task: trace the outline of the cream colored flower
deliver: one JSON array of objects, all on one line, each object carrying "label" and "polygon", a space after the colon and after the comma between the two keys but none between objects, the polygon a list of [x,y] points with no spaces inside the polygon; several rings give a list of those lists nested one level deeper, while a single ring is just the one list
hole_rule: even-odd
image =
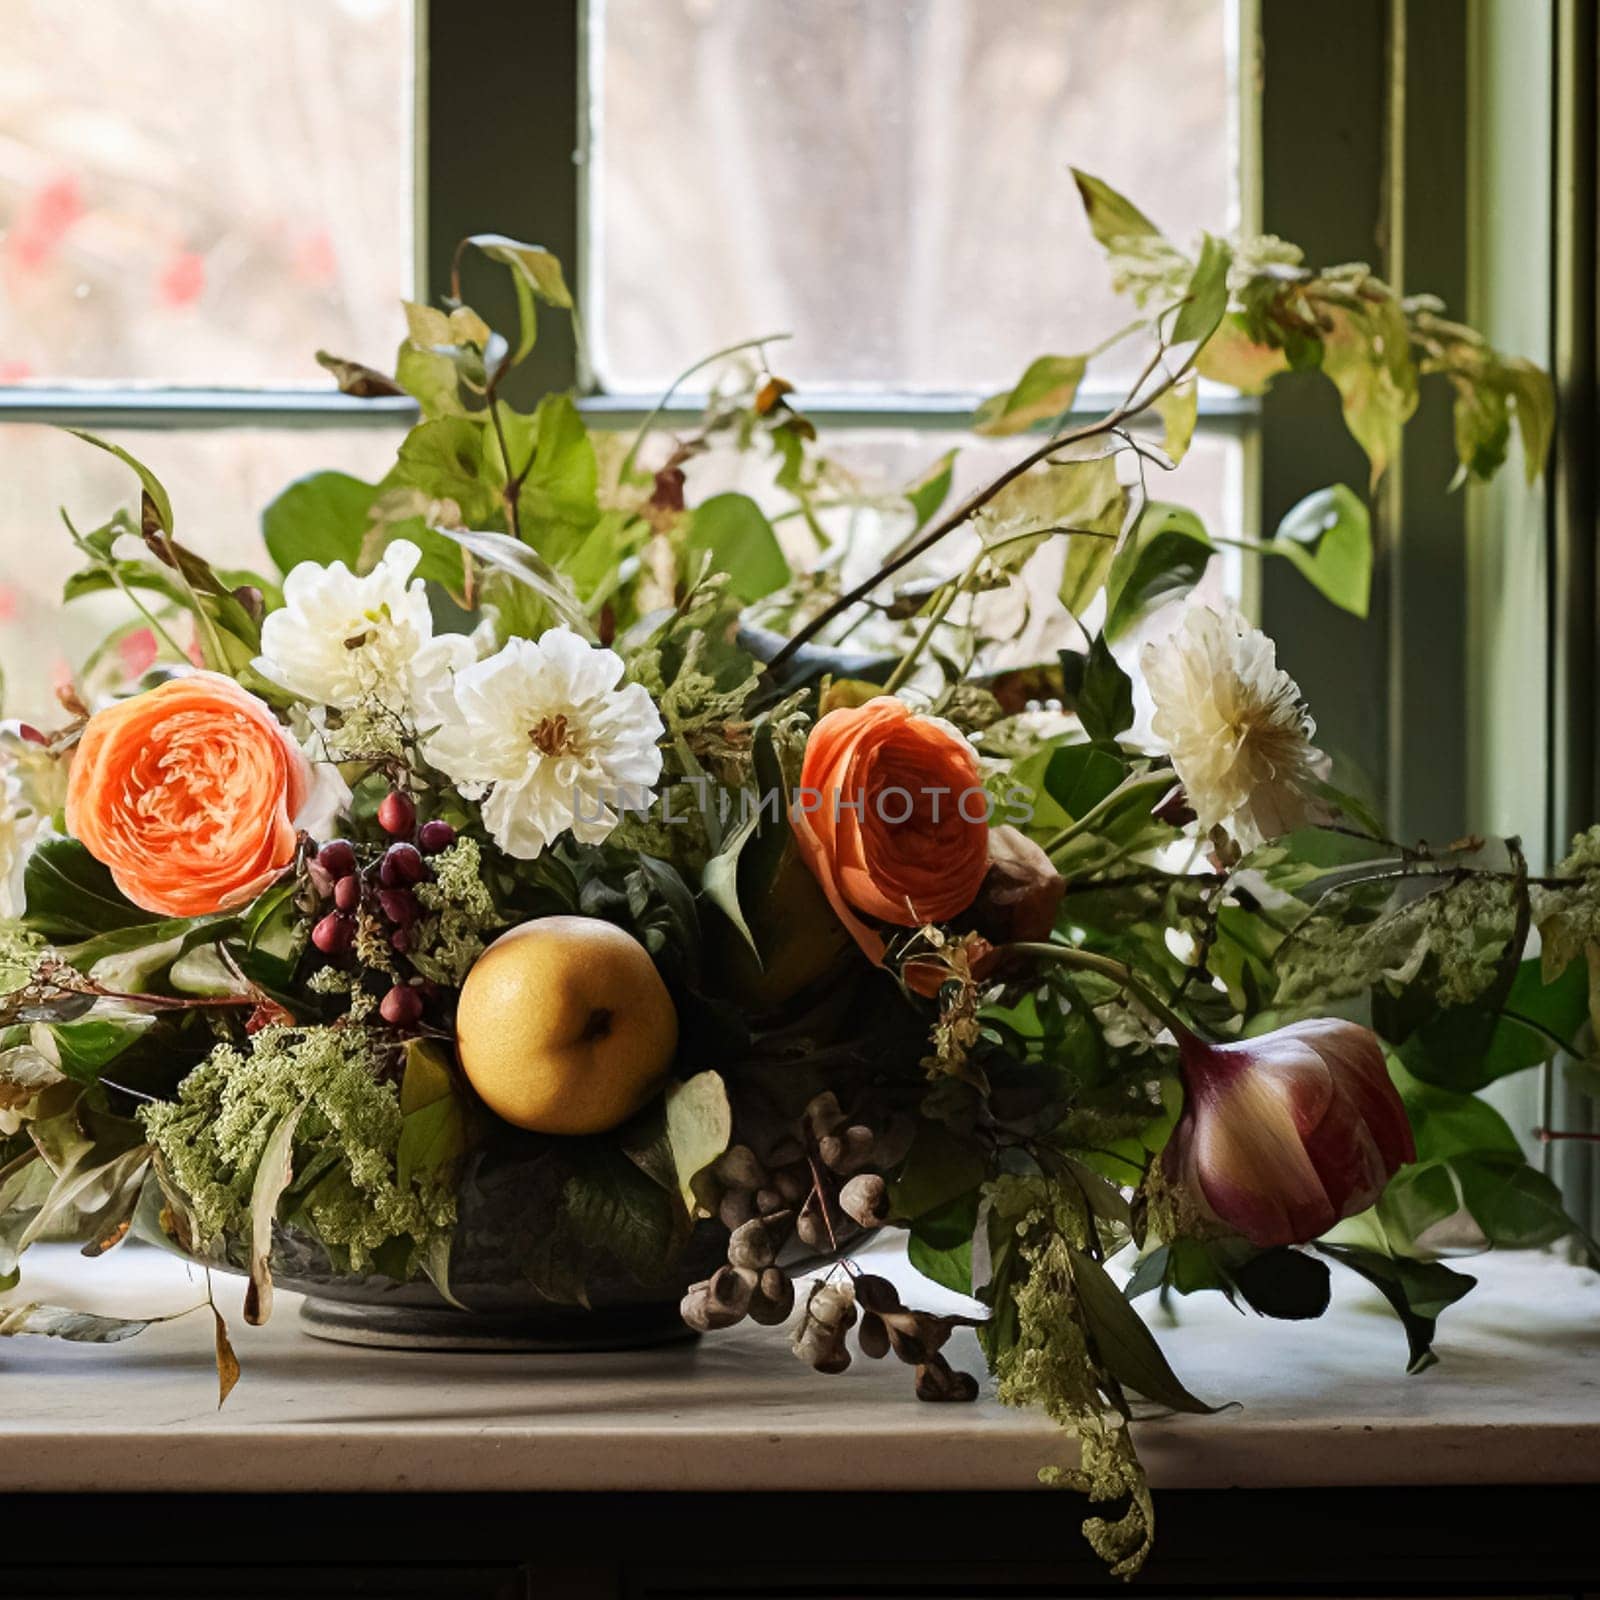
[{"label": "cream colored flower", "polygon": [[483,799],[482,820],[497,844],[510,856],[532,860],[565,831],[588,844],[605,840],[619,821],[618,807],[641,807],[660,775],[662,720],[647,690],[636,684],[619,687],[624,665],[614,651],[590,646],[568,628],[555,628],[533,641],[515,637],[494,655],[455,673],[448,697],[440,703],[440,728],[425,744],[425,755],[471,799]]},{"label": "cream colored flower", "polygon": [[1152,730],[1167,749],[1203,832],[1221,825],[1246,851],[1299,827],[1328,818],[1330,812],[1314,789],[1326,762],[1311,740],[1316,730],[1295,682],[1277,666],[1274,642],[1228,607],[1224,612],[1193,605],[1168,640],[1146,644],[1140,661],[1154,705]]},{"label": "cream colored flower", "polygon": [[468,639],[453,634],[435,638],[424,581],[410,579],[422,555],[410,541],[394,540],[372,572],[357,577],[339,560],[327,566],[305,561],[294,568],[283,582],[284,606],[264,618],[260,654],[253,663],[264,678],[318,706],[343,710],[379,706],[422,727],[428,726],[434,699],[447,688],[450,673],[471,662],[476,654]]}]

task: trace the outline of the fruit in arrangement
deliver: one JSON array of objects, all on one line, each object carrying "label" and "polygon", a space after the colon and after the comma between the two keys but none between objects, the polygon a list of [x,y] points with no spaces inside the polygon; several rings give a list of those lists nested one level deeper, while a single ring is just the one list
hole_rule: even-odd
[{"label": "fruit in arrangement", "polygon": [[645,947],[619,927],[596,918],[560,914],[524,923],[498,938],[476,962],[462,986],[457,1014],[457,1048],[463,1072],[490,1109],[513,1125],[547,1134],[584,1135],[612,1129],[637,1111],[660,1085],[676,1050],[678,1027],[672,1000]]}]

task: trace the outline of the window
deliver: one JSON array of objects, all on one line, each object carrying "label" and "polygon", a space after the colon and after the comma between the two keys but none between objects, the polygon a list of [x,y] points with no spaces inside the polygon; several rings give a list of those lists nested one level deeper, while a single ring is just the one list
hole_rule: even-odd
[{"label": "window", "polygon": [[321,464],[380,471],[405,418],[335,396],[313,360],[319,346],[384,359],[404,333],[399,301],[413,289],[413,7],[409,0],[286,0],[274,6],[220,6],[200,0],[0,0],[0,405],[0,652],[7,713],[50,716],[52,684],[98,640],[107,612],[86,601],[60,611],[61,581],[76,563],[57,508],[90,529],[131,498],[127,470],[42,422],[92,427],[149,459],[172,489],[180,531],[224,565],[260,566],[257,512],[290,478]]}]

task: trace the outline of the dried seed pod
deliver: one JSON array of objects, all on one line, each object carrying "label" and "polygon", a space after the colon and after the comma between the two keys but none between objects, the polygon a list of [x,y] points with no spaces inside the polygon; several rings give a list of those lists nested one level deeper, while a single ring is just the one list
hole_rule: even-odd
[{"label": "dried seed pod", "polygon": [[683,1322],[696,1332],[705,1333],[712,1331],[712,1317],[707,1284],[703,1282],[691,1286],[680,1303],[680,1315]]},{"label": "dried seed pod", "polygon": [[820,1138],[818,1142],[818,1154],[829,1169],[842,1176],[848,1176],[859,1171],[871,1161],[875,1139],[871,1130],[861,1125],[852,1125],[834,1134]]},{"label": "dried seed pod", "polygon": [[772,1176],[772,1187],[790,1204],[799,1204],[813,1187],[813,1179],[808,1166],[802,1162],[798,1165],[792,1165],[775,1171]]},{"label": "dried seed pod", "polygon": [[719,1217],[723,1225],[732,1232],[749,1221],[755,1213],[755,1197],[748,1191],[729,1189],[723,1196],[719,1205]]},{"label": "dried seed pod", "polygon": [[733,1145],[718,1158],[712,1165],[713,1175],[726,1186],[751,1191],[759,1190],[767,1185],[766,1171],[747,1145]]},{"label": "dried seed pod", "polygon": [[830,1134],[846,1120],[836,1095],[831,1091],[825,1091],[812,1099],[805,1108],[804,1116],[813,1138],[819,1140]]},{"label": "dried seed pod", "polygon": [[785,1137],[772,1147],[767,1156],[768,1165],[774,1168],[781,1168],[804,1162],[805,1150],[800,1140],[793,1137]]},{"label": "dried seed pod", "polygon": [[970,1374],[953,1370],[942,1356],[934,1356],[931,1360],[917,1367],[915,1378],[916,1394],[919,1399],[932,1402],[965,1402],[974,1400],[978,1392],[978,1383]]},{"label": "dried seed pod", "polygon": [[748,1312],[752,1293],[758,1280],[758,1274],[746,1268],[729,1265],[718,1269],[708,1282],[707,1293],[711,1303],[736,1321],[743,1318]]},{"label": "dried seed pod", "polygon": [[776,1256],[776,1244],[764,1220],[758,1218],[748,1221],[733,1231],[728,1247],[728,1262],[736,1268],[749,1269],[759,1272],[772,1264]]},{"label": "dried seed pod", "polygon": [[763,1273],[750,1301],[749,1316],[757,1323],[766,1326],[776,1326],[786,1322],[794,1307],[795,1293],[792,1281],[777,1267],[769,1267]]},{"label": "dried seed pod", "polygon": [[867,1273],[857,1273],[854,1278],[854,1297],[864,1310],[880,1314],[898,1312],[903,1308],[898,1292],[891,1281],[879,1275]]},{"label": "dried seed pod", "polygon": [[788,1203],[776,1188],[764,1187],[755,1192],[754,1201],[756,1209],[762,1216],[775,1214],[787,1208]]},{"label": "dried seed pod", "polygon": [[888,1188],[883,1178],[876,1173],[863,1173],[849,1179],[842,1187],[839,1196],[840,1208],[854,1221],[864,1228],[873,1229],[881,1226],[888,1218],[890,1211]]},{"label": "dried seed pod", "polygon": [[833,1245],[833,1240],[821,1209],[813,1195],[796,1219],[796,1234],[807,1247],[817,1250],[831,1249]]},{"label": "dried seed pod", "polygon": [[814,1369],[821,1373],[832,1375],[843,1373],[851,1365],[851,1354],[842,1339],[821,1358],[812,1362]]},{"label": "dried seed pod", "polygon": [[847,1279],[843,1282],[829,1281],[818,1285],[813,1291],[807,1307],[809,1315],[820,1323],[847,1329],[855,1324],[857,1315],[854,1291]]},{"label": "dried seed pod", "polygon": [[888,1331],[882,1319],[874,1313],[868,1312],[863,1314],[858,1333],[858,1343],[863,1355],[875,1360],[880,1359],[888,1353],[890,1346]]}]

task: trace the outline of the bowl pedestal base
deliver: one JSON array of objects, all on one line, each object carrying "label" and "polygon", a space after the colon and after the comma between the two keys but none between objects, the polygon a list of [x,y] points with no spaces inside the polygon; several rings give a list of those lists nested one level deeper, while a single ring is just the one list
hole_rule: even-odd
[{"label": "bowl pedestal base", "polygon": [[697,1336],[683,1324],[676,1301],[585,1310],[556,1307],[534,1312],[487,1313],[401,1305],[361,1304],[309,1295],[300,1308],[301,1328],[312,1337],[364,1347],[424,1351],[464,1351],[549,1353],[628,1350],[681,1342]]}]

